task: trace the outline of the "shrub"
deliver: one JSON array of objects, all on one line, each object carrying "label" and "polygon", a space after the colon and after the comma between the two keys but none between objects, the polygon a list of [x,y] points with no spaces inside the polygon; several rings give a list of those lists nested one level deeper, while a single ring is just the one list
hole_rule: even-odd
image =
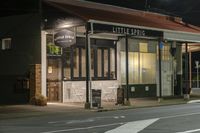
[{"label": "shrub", "polygon": [[47,98],[44,96],[40,94],[36,94],[35,96],[31,98],[30,103],[34,105],[42,106],[46,106],[47,104]]}]

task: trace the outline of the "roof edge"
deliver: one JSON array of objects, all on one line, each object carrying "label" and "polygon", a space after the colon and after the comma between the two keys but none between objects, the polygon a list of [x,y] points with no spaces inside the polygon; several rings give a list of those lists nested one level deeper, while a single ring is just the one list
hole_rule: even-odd
[{"label": "roof edge", "polygon": [[168,15],[152,12],[139,10],[127,8],[125,7],[123,7],[112,5],[100,3],[88,1],[78,0],[44,0],[42,1],[51,2],[63,4],[66,4],[71,5],[84,7],[88,8],[101,10],[115,12],[129,14],[134,14],[140,16],[151,15],[155,17],[160,17],[160,18],[178,21],[182,23],[182,19],[178,17],[173,17]]}]

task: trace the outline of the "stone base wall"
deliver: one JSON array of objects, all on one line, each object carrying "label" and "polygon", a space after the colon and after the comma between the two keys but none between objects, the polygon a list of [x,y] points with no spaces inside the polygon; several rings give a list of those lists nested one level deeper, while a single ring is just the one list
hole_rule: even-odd
[{"label": "stone base wall", "polygon": [[[63,102],[85,102],[86,100],[86,81],[64,81],[63,84]],[[112,101],[116,101],[117,99],[117,89],[119,86],[119,84],[117,80],[102,81],[102,80],[100,81],[92,81],[92,89],[100,89],[101,91],[101,100],[104,101],[108,101],[106,102]]]}]

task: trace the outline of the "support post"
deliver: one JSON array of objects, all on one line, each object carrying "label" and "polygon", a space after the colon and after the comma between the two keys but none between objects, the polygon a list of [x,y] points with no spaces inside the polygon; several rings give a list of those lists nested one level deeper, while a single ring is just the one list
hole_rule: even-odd
[{"label": "support post", "polygon": [[128,50],[128,37],[126,34],[125,39],[125,46],[126,60],[126,103],[124,104],[129,105],[130,105],[129,96],[129,65]]},{"label": "support post", "polygon": [[189,68],[188,65],[189,67],[188,60],[189,60],[188,53],[188,45],[189,44],[185,43],[185,90],[184,99],[187,100],[189,99],[189,86],[188,82],[189,78]]},{"label": "support post", "polygon": [[162,57],[161,59],[162,56],[161,49],[163,46],[163,44],[161,40],[159,42],[159,47],[157,48],[159,48],[158,52],[159,56],[158,55],[159,60],[158,58],[159,64],[159,97],[158,101],[160,102],[162,98],[162,74],[161,67],[162,69],[161,65],[161,61]]},{"label": "support post", "polygon": [[197,88],[199,88],[199,69],[198,71],[199,67],[199,61],[195,61],[197,72]]},{"label": "support post", "polygon": [[90,109],[91,105],[90,107],[90,101],[91,103],[89,93],[91,88],[90,83],[91,85],[90,70],[90,62],[91,64],[90,59],[90,41],[88,29],[88,25],[86,25],[86,37],[85,41],[86,55],[86,100],[85,107],[86,109]]},{"label": "support post", "polygon": [[192,88],[192,66],[191,62],[192,60],[191,55],[191,51],[189,49],[189,88]]},{"label": "support post", "polygon": [[183,89],[182,84],[182,80],[183,82],[182,77],[183,73],[182,60],[182,44],[178,43],[177,45],[176,54],[176,65],[177,63],[176,68],[177,73],[176,71],[176,77],[177,81],[176,84],[176,88],[174,92],[175,95],[180,96],[182,95],[182,87]]}]

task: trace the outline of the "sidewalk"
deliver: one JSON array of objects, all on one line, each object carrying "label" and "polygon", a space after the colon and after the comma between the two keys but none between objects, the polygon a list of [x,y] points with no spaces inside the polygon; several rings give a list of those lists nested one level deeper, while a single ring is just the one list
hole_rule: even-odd
[{"label": "sidewalk", "polygon": [[103,109],[99,109],[99,111],[105,111],[114,110],[131,109],[139,108],[150,107],[163,106],[172,105],[181,104],[185,104],[189,101],[187,101],[182,98],[169,98],[163,99],[159,102],[157,98],[137,98],[133,99],[130,99],[131,106],[130,104],[130,106],[120,105],[115,105],[114,107],[112,103],[103,104]]},{"label": "sidewalk", "polygon": [[182,98],[174,98],[164,99],[159,102],[158,103],[158,99],[154,98],[139,98],[135,99],[130,99],[131,106],[117,105],[115,105],[115,102],[103,102],[102,105],[103,108],[97,109],[98,108],[89,109],[91,110],[84,109],[84,103],[48,103],[48,105],[47,106],[43,106],[25,105],[12,105],[0,106],[0,119],[8,119],[26,117],[30,117],[43,115],[59,113],[69,113],[67,114],[74,113],[90,113],[91,111],[94,112],[111,111],[116,110],[131,109],[147,107],[163,106],[167,105],[184,104],[185,104],[189,101],[186,101]]}]

